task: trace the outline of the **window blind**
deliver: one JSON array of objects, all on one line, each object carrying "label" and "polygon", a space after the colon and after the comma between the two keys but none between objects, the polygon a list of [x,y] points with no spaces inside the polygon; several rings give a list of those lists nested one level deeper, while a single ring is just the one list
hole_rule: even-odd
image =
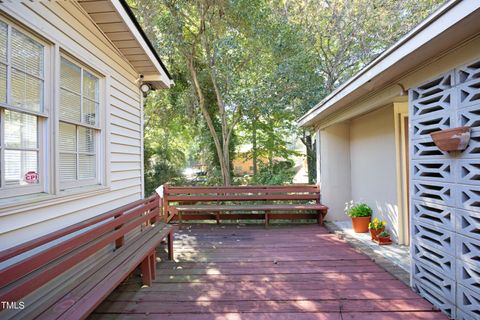
[{"label": "window blind", "polygon": [[71,182],[95,179],[97,176],[97,160],[96,141],[99,134],[99,130],[97,126],[97,116],[99,104],[98,78],[86,70],[67,59],[62,57],[61,64],[60,99],[60,121],[59,128],[60,136],[59,140],[60,148],[60,179],[64,182]]}]

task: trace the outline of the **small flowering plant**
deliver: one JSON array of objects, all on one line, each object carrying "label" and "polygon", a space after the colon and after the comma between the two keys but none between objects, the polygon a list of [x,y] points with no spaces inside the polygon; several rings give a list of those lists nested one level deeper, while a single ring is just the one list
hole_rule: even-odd
[{"label": "small flowering plant", "polygon": [[368,226],[370,230],[376,230],[384,228],[386,226],[386,222],[377,218],[376,218],[368,224],[370,225]]}]

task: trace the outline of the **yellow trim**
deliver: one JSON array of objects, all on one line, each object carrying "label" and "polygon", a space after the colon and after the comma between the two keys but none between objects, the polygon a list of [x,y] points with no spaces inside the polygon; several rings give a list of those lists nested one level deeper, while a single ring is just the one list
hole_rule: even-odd
[{"label": "yellow trim", "polygon": [[405,137],[405,133],[408,128],[405,128],[404,121],[405,117],[408,117],[408,103],[403,101],[394,102],[394,116],[395,136],[396,158],[396,182],[398,213],[398,225],[399,243],[407,245],[409,244],[409,228],[408,230],[409,222],[407,213],[408,211],[408,183],[406,174],[407,170],[407,164],[405,160],[405,155],[408,156],[408,152],[404,137]]}]

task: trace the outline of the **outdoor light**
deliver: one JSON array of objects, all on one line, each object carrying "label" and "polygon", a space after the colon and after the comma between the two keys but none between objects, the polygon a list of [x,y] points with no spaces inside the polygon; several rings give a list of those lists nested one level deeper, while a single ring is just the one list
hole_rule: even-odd
[{"label": "outdoor light", "polygon": [[146,83],[144,83],[140,86],[140,89],[143,93],[145,97],[151,89],[151,88],[150,84]]}]

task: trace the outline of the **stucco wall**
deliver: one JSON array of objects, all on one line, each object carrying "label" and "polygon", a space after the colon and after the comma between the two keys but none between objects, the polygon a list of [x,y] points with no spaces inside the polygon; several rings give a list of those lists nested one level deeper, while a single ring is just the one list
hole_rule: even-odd
[{"label": "stucco wall", "polygon": [[329,207],[329,211],[326,220],[346,220],[349,218],[344,214],[345,203],[350,200],[351,196],[350,191],[350,157],[349,134],[349,127],[348,123],[340,123],[320,131],[320,141],[321,173],[320,177],[321,185],[321,192],[322,202]]},{"label": "stucco wall", "polygon": [[350,141],[351,197],[355,202],[361,201],[367,203],[374,211],[374,217],[387,221],[387,227],[395,240],[398,240],[398,217],[396,177],[395,136],[394,125],[393,106],[387,106],[376,111],[355,119],[350,122]]}]

